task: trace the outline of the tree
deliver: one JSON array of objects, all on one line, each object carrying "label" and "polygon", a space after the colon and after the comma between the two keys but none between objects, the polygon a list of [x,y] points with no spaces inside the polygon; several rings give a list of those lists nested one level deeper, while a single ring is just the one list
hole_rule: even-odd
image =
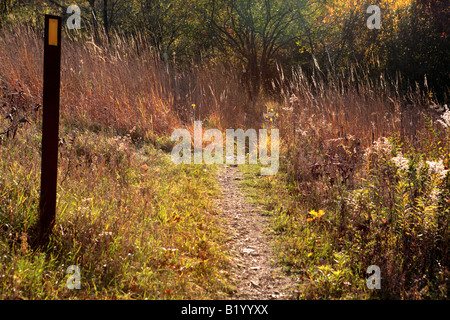
[{"label": "tree", "polygon": [[3,21],[5,17],[10,11],[13,5],[13,1],[11,0],[3,0],[0,4],[0,28],[2,27]]},{"label": "tree", "polygon": [[272,0],[211,0],[209,6],[210,22],[219,47],[224,54],[235,56],[243,66],[246,74],[247,87],[250,98],[254,100],[258,97],[262,84],[266,79],[270,64],[274,62],[277,52],[283,47],[295,41],[302,35],[298,32],[306,25],[305,20],[310,2],[306,0],[288,0],[284,1]]}]

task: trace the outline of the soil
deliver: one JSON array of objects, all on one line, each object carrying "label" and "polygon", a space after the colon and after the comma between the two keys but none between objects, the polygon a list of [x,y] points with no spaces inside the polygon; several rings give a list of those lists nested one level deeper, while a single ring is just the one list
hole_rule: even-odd
[{"label": "soil", "polygon": [[269,226],[269,217],[262,214],[262,210],[248,200],[239,185],[243,175],[236,167],[224,166],[219,176],[221,194],[217,202],[231,238],[228,244],[234,260],[231,274],[235,282],[236,290],[229,298],[240,300],[279,300],[294,299],[295,280],[283,272],[280,266],[276,264],[276,258],[271,246],[271,236]]}]

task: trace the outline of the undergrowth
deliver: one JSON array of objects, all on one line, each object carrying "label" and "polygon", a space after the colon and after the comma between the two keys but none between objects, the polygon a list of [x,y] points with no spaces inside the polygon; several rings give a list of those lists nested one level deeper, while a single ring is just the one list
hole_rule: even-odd
[{"label": "undergrowth", "polygon": [[[324,128],[321,134],[300,134],[294,144],[283,143],[283,155],[280,171],[276,176],[260,176],[258,167],[247,165],[241,167],[245,174],[244,185],[252,199],[261,204],[272,218],[272,227],[276,234],[273,244],[279,259],[286,271],[295,274],[298,279],[298,297],[304,299],[447,299],[449,275],[448,246],[449,242],[450,184],[448,130],[449,126],[447,110],[436,123],[428,120],[428,125],[417,130],[424,147],[418,150],[412,143],[403,143],[398,135],[379,138],[366,148],[361,148],[361,142],[350,136],[341,139],[323,140]],[[366,282],[369,275],[366,270],[372,265],[379,266],[381,271],[381,289],[368,289]],[[296,159],[289,158],[289,152],[296,152]]]},{"label": "undergrowth", "polygon": [[[38,212],[40,172],[40,130],[38,124],[20,127],[14,139],[4,140],[0,147],[0,299],[198,299],[223,298],[230,290],[227,271],[228,257],[223,242],[224,236],[211,200],[218,194],[214,167],[192,166],[173,166],[169,155],[150,145],[133,143],[130,135],[114,135],[106,131],[93,132],[68,125],[63,125],[59,157],[59,179],[56,224],[47,250],[37,250],[32,246]],[[70,265],[79,266],[81,271],[81,290],[69,290],[66,285],[69,276],[66,272]]]}]

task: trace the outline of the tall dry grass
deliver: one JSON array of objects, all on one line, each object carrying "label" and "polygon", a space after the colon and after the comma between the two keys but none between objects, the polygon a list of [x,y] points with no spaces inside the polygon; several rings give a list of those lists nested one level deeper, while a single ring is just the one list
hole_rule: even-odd
[{"label": "tall dry grass", "polygon": [[[38,215],[41,135],[40,108],[36,108],[42,97],[42,33],[23,26],[0,32],[0,133],[7,129],[8,135],[0,134],[0,299],[200,299],[225,298],[233,289],[228,274],[228,254],[223,244],[226,240],[212,200],[217,194],[216,174],[214,168],[205,169],[201,166],[173,166],[168,155],[147,143],[136,143],[140,139],[152,141],[159,136],[167,134],[176,126],[192,122],[194,114],[184,114],[182,100],[190,103],[198,93],[197,105],[205,101],[197,87],[189,87],[190,75],[164,65],[142,38],[127,39],[118,35],[112,37],[110,45],[95,43],[83,36],[63,39],[61,106],[62,114],[58,166],[58,195],[55,226],[48,248],[34,248]],[[81,270],[82,289],[71,291],[66,286],[68,265],[78,265]],[[177,97],[180,109],[175,105],[176,84],[186,86],[186,96]],[[177,80],[176,75],[186,75],[183,80]],[[192,79],[192,84],[203,82]]]},{"label": "tall dry grass", "polygon": [[[244,125],[249,120],[247,95],[239,78],[240,73],[223,64],[206,63],[202,66],[193,66],[186,68],[177,67],[172,61],[165,63],[143,34],[139,33],[132,35],[112,34],[108,43],[101,35],[94,41],[93,37],[70,32],[64,32],[62,41],[61,84],[61,110],[63,118],[70,123],[90,126],[111,128],[124,134],[133,129],[134,136],[153,141],[159,136],[170,133],[172,129],[181,126],[192,128],[193,119],[204,121],[217,128]],[[40,103],[42,96],[43,32],[22,25],[1,30],[0,43],[0,76],[5,87],[21,89],[27,97],[36,103]]]},{"label": "tall dry grass", "polygon": [[[429,155],[434,154],[436,142],[440,139],[445,141],[445,134],[436,122],[444,109],[431,99],[429,93],[414,87],[405,92],[400,89],[404,80],[399,74],[396,79],[388,80],[381,74],[376,78],[370,75],[370,70],[350,65],[346,73],[337,73],[308,75],[300,69],[294,70],[291,77],[285,77],[281,70],[280,75],[281,100],[266,103],[272,114],[276,114],[274,125],[279,128],[283,143],[286,159],[285,163],[295,180],[313,179],[324,166],[330,171],[345,171],[345,175],[349,175],[361,161],[365,150],[373,145],[379,139],[385,137],[396,137],[404,146]],[[338,167],[330,168],[331,163],[340,163]],[[437,130],[421,130],[432,127]]]},{"label": "tall dry grass", "polygon": [[[176,202],[186,214],[186,225],[194,234],[198,216],[192,216],[190,206],[182,207],[178,199],[164,197],[174,189],[197,200],[202,191],[190,182],[192,174],[204,177],[200,168],[197,172],[173,169],[163,161],[158,165],[170,171],[164,176],[146,177],[148,185],[141,186],[141,178],[147,171],[136,158],[133,143],[140,139],[154,141],[179,126],[191,128],[194,120],[202,120],[208,126],[218,128],[261,127],[258,114],[266,107],[270,126],[279,128],[282,141],[280,179],[264,178],[270,191],[265,200],[270,201],[279,242],[280,260],[304,277],[299,283],[304,298],[370,297],[364,282],[366,264],[379,264],[386,279],[381,294],[371,293],[376,297],[413,298],[446,298],[445,283],[448,279],[448,182],[429,173],[429,162],[449,164],[449,134],[435,121],[441,114],[433,108],[429,93],[413,87],[406,93],[400,91],[402,79],[388,80],[382,76],[375,77],[361,67],[350,67],[342,74],[308,76],[298,69],[289,77],[280,76],[280,95],[273,101],[262,95],[259,101],[249,102],[239,71],[225,64],[208,63],[183,69],[172,62],[165,64],[148,44],[143,35],[127,36],[114,34],[108,44],[80,35],[69,34],[64,37],[61,100],[64,129],[68,139],[76,142],[62,163],[64,183],[78,190],[79,199],[70,199],[70,192],[63,193],[63,200],[72,205],[65,214],[70,217],[91,212],[82,202],[92,198],[91,188],[103,190],[104,198],[113,203],[120,221],[125,221],[130,208],[137,219],[147,208],[145,189],[162,184],[160,198],[171,204]],[[4,93],[16,89],[25,99],[24,112],[42,100],[42,33],[23,26],[2,30],[0,36],[0,76]],[[13,157],[34,167],[23,171],[20,187],[10,187],[18,194],[7,207],[11,218],[25,200],[34,202],[23,207],[24,212],[35,212],[35,195],[25,187],[27,179],[36,178],[35,157],[39,143],[37,128],[33,126],[16,149],[24,152]],[[85,236],[67,233],[70,229],[62,229],[65,245],[74,240],[96,247]],[[412,160],[408,175],[396,167],[393,158],[400,159],[401,153]],[[83,250],[93,275],[100,277],[102,272],[95,263],[96,257]],[[184,239],[163,238],[170,228],[161,233],[165,249],[180,246]],[[163,222],[173,224],[166,213],[168,208],[154,207],[151,212]],[[202,237],[195,240],[199,249],[196,258],[203,260],[208,241]],[[135,275],[116,261],[114,275],[122,273],[131,278]],[[118,291],[136,291],[135,280],[129,281],[131,287],[125,289],[120,285],[121,277],[115,277]],[[13,180],[16,165],[6,161],[1,163],[10,171],[5,181]],[[124,242],[117,242],[125,248],[130,234],[120,232],[120,222],[114,221]],[[98,202],[97,212],[108,213],[108,202]],[[98,169],[91,164],[103,156],[105,163]],[[165,184],[167,176],[180,183],[170,187]],[[96,132],[112,129],[114,135],[105,137]],[[104,276],[100,282],[107,291],[110,279]],[[94,180],[81,180],[91,169]],[[166,265],[172,267],[180,262],[177,256]],[[124,147],[132,153],[118,159]],[[145,168],[156,165],[152,159],[146,159]],[[220,271],[213,265],[209,265],[211,275]],[[86,224],[83,230],[92,233],[92,224]],[[137,235],[146,225],[141,224],[134,229]],[[97,225],[99,235],[108,225]],[[204,279],[202,270],[193,268],[200,278]],[[147,283],[139,289],[146,296]],[[144,280],[154,283],[150,273]],[[143,262],[139,260],[131,262],[137,267]],[[123,207],[122,197],[131,205]],[[169,292],[180,285],[175,281]],[[213,257],[221,250],[214,247]],[[158,270],[159,262],[150,267]],[[81,259],[76,253],[71,260]],[[118,198],[110,190],[121,193]],[[181,287],[178,297],[185,295]],[[26,144],[34,148],[27,152]],[[195,290],[188,290],[190,298]]]},{"label": "tall dry grass", "polygon": [[[399,74],[395,80],[389,80],[381,74],[375,80],[369,74],[370,70],[365,70],[358,66],[348,66],[348,73],[308,76],[300,69],[294,71],[292,77],[285,81],[283,92],[283,105],[281,121],[286,120],[279,125],[283,130],[292,129],[292,124],[310,123],[310,127],[323,123],[329,126],[329,138],[343,137],[348,134],[359,138],[364,146],[368,146],[380,137],[390,136],[395,133],[399,134],[403,141],[416,145],[421,144],[417,139],[418,129],[425,126],[425,115],[435,120],[440,115],[431,106],[436,105],[425,93],[417,88],[410,88],[406,93],[401,91],[399,82],[405,81]],[[294,132],[289,137],[295,137],[298,132]],[[298,129],[302,129],[301,125]]]},{"label": "tall dry grass", "polygon": [[[280,128],[282,142],[280,175],[275,179],[267,178],[249,183],[264,191],[264,203],[274,217],[274,228],[279,234],[277,241],[280,260],[292,271],[300,274],[299,295],[306,299],[341,298],[447,299],[448,295],[446,284],[449,278],[448,244],[450,240],[448,229],[450,204],[450,146],[448,126],[445,122],[450,113],[434,103],[430,97],[430,93],[413,87],[405,93],[400,90],[401,78],[390,81],[381,76],[377,78],[369,77],[369,72],[350,67],[347,73],[327,76],[317,75],[309,76],[297,69],[290,78],[281,78],[282,99],[277,102],[267,102],[270,125]],[[382,277],[381,290],[368,290],[365,281],[369,264],[381,267]]]}]

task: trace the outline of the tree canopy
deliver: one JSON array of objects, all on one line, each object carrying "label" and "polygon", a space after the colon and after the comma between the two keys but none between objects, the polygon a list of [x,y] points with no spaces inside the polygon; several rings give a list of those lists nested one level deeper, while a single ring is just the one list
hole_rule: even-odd
[{"label": "tree canopy", "polygon": [[[426,76],[428,86],[444,100],[449,80],[449,22],[450,12],[448,2],[443,0],[378,0],[374,1],[360,0],[345,1],[341,0],[194,0],[190,1],[172,0],[79,0],[75,3],[81,8],[82,32],[95,34],[104,33],[109,42],[111,33],[117,32],[133,35],[140,33],[148,38],[149,43],[157,49],[164,61],[178,64],[226,62],[241,70],[250,97],[257,96],[265,87],[269,87],[276,73],[277,64],[285,69],[300,67],[306,71],[322,73],[328,71],[337,71],[354,64],[370,69],[372,73],[383,72],[393,77],[399,73],[413,84],[423,85]],[[32,25],[42,25],[43,19],[39,14],[51,12],[61,14],[67,18],[66,8],[74,2],[67,0],[23,0],[19,1],[5,0],[0,4],[0,27],[13,20],[20,20]],[[366,25],[368,5],[374,5],[381,7],[381,28],[369,30]]]}]

